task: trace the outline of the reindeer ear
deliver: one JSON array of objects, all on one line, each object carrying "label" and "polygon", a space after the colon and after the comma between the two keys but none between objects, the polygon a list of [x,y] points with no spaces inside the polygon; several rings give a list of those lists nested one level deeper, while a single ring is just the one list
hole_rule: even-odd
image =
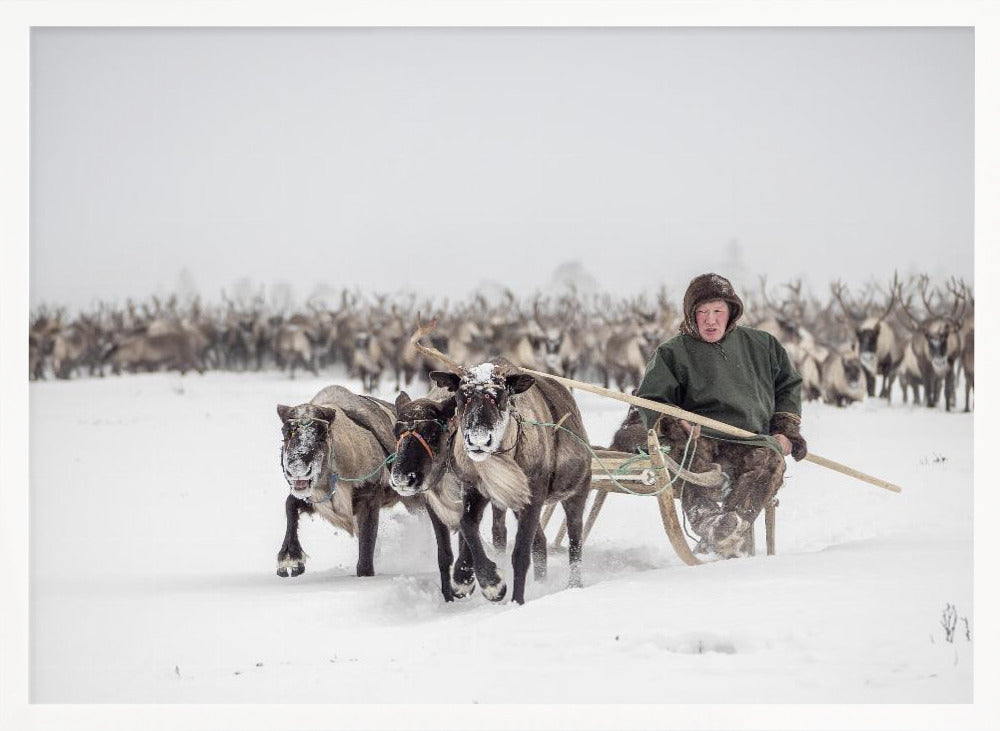
[{"label": "reindeer ear", "polygon": [[319,417],[327,421],[331,424],[334,422],[337,413],[335,409],[329,407],[321,406],[314,406],[319,413]]},{"label": "reindeer ear", "polygon": [[412,401],[409,396],[405,391],[401,391],[396,398],[394,404],[397,410],[397,411],[401,408]]},{"label": "reindeer ear", "polygon": [[440,387],[444,387],[451,391],[455,391],[458,389],[461,379],[458,374],[445,371],[431,371],[429,375],[430,380]]},{"label": "reindeer ear", "polygon": [[292,407],[286,405],[278,404],[277,407],[277,412],[280,418],[283,423],[289,418]]},{"label": "reindeer ear", "polygon": [[441,402],[439,406],[440,410],[440,417],[446,420],[451,419],[454,415],[457,405],[455,397],[451,397],[443,402]]},{"label": "reindeer ear", "polygon": [[506,377],[506,388],[513,394],[518,394],[524,392],[533,385],[535,381],[534,377],[528,374],[516,374]]}]

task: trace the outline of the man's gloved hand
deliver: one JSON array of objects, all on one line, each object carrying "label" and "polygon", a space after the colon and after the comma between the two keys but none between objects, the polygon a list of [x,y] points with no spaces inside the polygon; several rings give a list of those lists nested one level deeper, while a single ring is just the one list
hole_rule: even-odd
[{"label": "man's gloved hand", "polygon": [[785,450],[785,454],[789,454],[797,461],[801,461],[808,453],[807,443],[800,433],[800,425],[801,419],[797,415],[785,412],[776,412],[770,422],[769,433],[777,438]]},{"label": "man's gloved hand", "polygon": [[692,428],[696,429],[694,436],[696,439],[700,434],[700,425],[693,425],[686,421],[678,418],[667,415],[662,415],[657,422],[657,431],[663,440],[674,443],[679,443],[686,442],[689,437],[689,433]]}]

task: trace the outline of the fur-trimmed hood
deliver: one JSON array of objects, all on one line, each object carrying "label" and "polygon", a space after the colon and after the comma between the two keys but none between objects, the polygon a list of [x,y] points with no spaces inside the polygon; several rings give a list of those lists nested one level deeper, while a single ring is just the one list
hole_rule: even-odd
[{"label": "fur-trimmed hood", "polygon": [[691,281],[684,295],[683,303],[684,319],[679,329],[680,332],[700,340],[695,314],[697,307],[704,302],[718,299],[727,302],[730,309],[729,318],[724,337],[729,335],[735,327],[744,310],[744,306],[729,280],[715,273],[707,273],[696,277]]}]

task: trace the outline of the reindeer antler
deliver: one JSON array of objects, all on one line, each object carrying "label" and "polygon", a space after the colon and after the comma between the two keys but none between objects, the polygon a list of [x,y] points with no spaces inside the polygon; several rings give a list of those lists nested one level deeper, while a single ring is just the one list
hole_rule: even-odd
[{"label": "reindeer antler", "polygon": [[767,293],[767,279],[766,275],[762,275],[759,277],[760,283],[760,289],[763,300],[763,304],[766,311],[770,311],[774,316],[786,316],[784,308],[780,308],[772,302]]},{"label": "reindeer antler", "polygon": [[435,348],[421,345],[419,340],[434,330],[437,325],[437,318],[432,318],[430,322],[424,325],[420,325],[420,314],[418,311],[417,316],[418,328],[411,337],[410,342],[418,351],[425,355],[439,360],[447,365],[456,373],[461,376],[466,375],[468,371],[465,367],[450,358]]},{"label": "reindeer antler", "polygon": [[[956,279],[952,277],[947,286],[949,291],[955,296],[955,303],[951,314],[947,318],[960,329],[966,310],[968,301],[967,297],[968,289],[964,282]],[[959,312],[959,306],[961,306],[961,310]]]},{"label": "reindeer antler", "polygon": [[904,300],[900,295],[899,302],[905,320],[904,325],[910,330],[914,332],[919,331],[922,321],[910,310],[910,303],[913,297],[913,292],[911,291]]},{"label": "reindeer antler", "polygon": [[894,277],[890,287],[890,300],[883,314],[877,319],[880,324],[891,312],[899,297],[901,290],[901,285],[898,280],[898,271],[894,271]]},{"label": "reindeer antler", "polygon": [[840,305],[842,309],[849,321],[860,321],[862,318],[849,306],[844,297],[846,287],[840,279],[830,284],[831,292],[836,300]]}]

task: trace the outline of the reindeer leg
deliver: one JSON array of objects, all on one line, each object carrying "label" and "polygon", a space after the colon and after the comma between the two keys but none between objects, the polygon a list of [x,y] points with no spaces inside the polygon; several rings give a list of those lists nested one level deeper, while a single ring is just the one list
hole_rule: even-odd
[{"label": "reindeer leg", "polygon": [[429,515],[437,543],[437,558],[441,584],[441,591],[446,603],[455,600],[451,582],[451,569],[453,557],[450,532],[433,510],[428,509]]},{"label": "reindeer leg", "polygon": [[887,403],[891,403],[891,396],[892,388],[895,378],[895,374],[889,371],[883,376],[883,396],[887,399]]},{"label": "reindeer leg", "polygon": [[543,503],[542,499],[528,504],[520,513],[512,557],[512,563],[514,575],[513,601],[519,604],[524,604],[524,594],[527,570],[531,559],[530,547],[534,542],[538,527]]},{"label": "reindeer leg", "polygon": [[302,501],[289,494],[285,500],[286,531],[284,539],[277,556],[277,575],[283,577],[295,577],[304,573],[305,567],[306,555],[301,548],[298,537],[298,525],[301,511],[312,512],[308,505]]},{"label": "reindeer leg", "polygon": [[547,573],[547,542],[543,527],[540,522],[536,529],[532,545],[532,557],[531,561],[534,569],[534,577],[536,581],[545,581]]},{"label": "reindeer leg", "polygon": [[[506,593],[506,584],[497,566],[486,554],[479,531],[479,526],[488,501],[474,486],[466,486],[464,497],[463,513],[460,523],[460,530],[469,552],[475,577],[487,599],[494,601],[501,601]],[[465,573],[467,568],[462,562],[462,550],[460,550],[460,560],[453,573],[455,583],[461,586],[467,579]],[[460,595],[456,590],[456,596]]]},{"label": "reindeer leg", "polygon": [[492,507],[492,540],[494,549],[499,553],[506,552],[507,542],[506,509],[493,504]]},{"label": "reindeer leg", "polygon": [[359,557],[357,565],[357,577],[374,576],[374,553],[378,530],[378,504],[374,494],[360,498],[355,497],[355,512],[358,528],[359,550]]},{"label": "reindeer leg", "polygon": [[949,411],[956,406],[956,379],[953,367],[949,367],[945,381],[945,399],[946,411]]},{"label": "reindeer leg", "polygon": [[[563,501],[563,506],[566,517],[566,525],[569,542],[569,578],[568,587],[573,588],[579,588],[583,586],[581,573],[582,559],[582,550],[585,537],[583,526],[583,516],[589,491],[589,478],[586,485],[581,487],[575,494]],[[602,495],[606,497],[607,492],[598,493],[598,499]]]},{"label": "reindeer leg", "polygon": [[475,579],[471,549],[459,530],[459,551],[452,570],[451,590],[454,598],[462,599],[472,594],[475,588]]}]

